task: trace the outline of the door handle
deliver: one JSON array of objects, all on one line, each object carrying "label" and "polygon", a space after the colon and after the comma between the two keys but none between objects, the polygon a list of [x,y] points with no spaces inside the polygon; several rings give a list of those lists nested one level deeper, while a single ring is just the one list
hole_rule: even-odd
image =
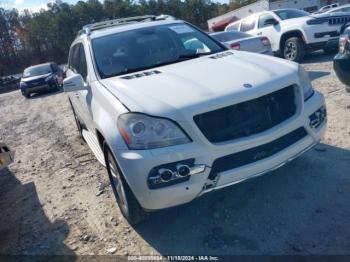
[{"label": "door handle", "polygon": [[74,97],[79,99],[79,94],[78,93],[74,93]]},{"label": "door handle", "polygon": [[262,35],[262,32],[258,32],[257,35]]}]

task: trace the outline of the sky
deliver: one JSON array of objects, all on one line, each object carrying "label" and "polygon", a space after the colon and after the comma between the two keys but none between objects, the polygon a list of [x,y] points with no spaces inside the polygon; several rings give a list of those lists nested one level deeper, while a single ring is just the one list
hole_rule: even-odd
[{"label": "sky", "polygon": [[[19,10],[20,11],[24,11],[22,10],[27,9],[33,12],[37,12],[41,10],[39,9],[47,9],[47,3],[54,2],[51,0],[0,0],[0,7],[5,6],[3,7],[10,8],[15,8]],[[63,2],[67,2],[70,4],[74,4],[79,1],[77,0],[63,0]],[[215,0],[222,3],[228,3],[228,0]]]},{"label": "sky", "polygon": [[[0,5],[5,5],[5,7],[10,8],[15,8],[21,11],[25,9],[27,9],[31,11],[32,12],[37,12],[41,10],[39,9],[47,9],[47,3],[54,2],[51,0],[0,0]],[[64,2],[69,2],[67,3],[73,4],[77,2],[79,0],[64,0]]]}]

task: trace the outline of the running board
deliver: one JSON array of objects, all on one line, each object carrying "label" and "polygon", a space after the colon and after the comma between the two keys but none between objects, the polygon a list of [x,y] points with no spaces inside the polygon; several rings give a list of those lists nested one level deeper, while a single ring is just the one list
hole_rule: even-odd
[{"label": "running board", "polygon": [[84,129],[82,131],[82,135],[85,140],[92,151],[99,162],[104,166],[105,166],[105,164],[104,155],[96,138],[92,133]]}]

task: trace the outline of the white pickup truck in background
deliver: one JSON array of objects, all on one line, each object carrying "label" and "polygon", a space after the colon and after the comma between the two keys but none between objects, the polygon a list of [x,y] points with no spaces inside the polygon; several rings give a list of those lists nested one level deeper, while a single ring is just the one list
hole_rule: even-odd
[{"label": "white pickup truck in background", "polygon": [[302,61],[306,53],[322,49],[327,53],[335,52],[337,48],[340,26],[349,21],[350,21],[350,13],[311,14],[302,10],[292,9],[281,9],[277,10],[260,12],[230,24],[226,27],[225,31],[237,30],[238,31],[246,32],[252,35],[265,36],[269,38],[273,52],[280,55],[289,60],[298,62]]}]

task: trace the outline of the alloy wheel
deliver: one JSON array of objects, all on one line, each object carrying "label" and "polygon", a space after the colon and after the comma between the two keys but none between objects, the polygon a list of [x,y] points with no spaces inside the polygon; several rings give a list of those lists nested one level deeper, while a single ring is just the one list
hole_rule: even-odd
[{"label": "alloy wheel", "polygon": [[284,54],[284,55],[286,59],[294,61],[296,59],[297,55],[297,48],[296,44],[292,42],[288,42],[285,47]]},{"label": "alloy wheel", "polygon": [[127,200],[124,188],[122,179],[117,167],[117,166],[110,152],[108,152],[107,155],[107,162],[110,173],[112,186],[117,195],[117,199],[120,206],[125,211],[123,212],[128,213],[128,207]]}]

